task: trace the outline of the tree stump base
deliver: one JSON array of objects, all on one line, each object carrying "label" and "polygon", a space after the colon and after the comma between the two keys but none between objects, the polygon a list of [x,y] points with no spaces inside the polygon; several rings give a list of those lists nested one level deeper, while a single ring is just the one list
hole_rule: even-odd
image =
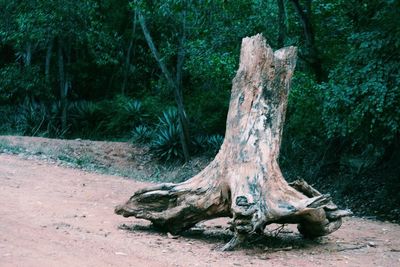
[{"label": "tree stump base", "polygon": [[223,250],[230,250],[242,242],[250,234],[264,231],[266,225],[273,223],[296,223],[301,234],[309,238],[319,237],[331,233],[339,228],[342,222],[341,218],[350,215],[350,211],[338,209],[329,196],[322,194],[302,180],[288,184],[281,173],[278,163],[279,152],[290,84],[296,61],[296,47],[287,47],[273,52],[261,34],[250,38],[244,38],[242,44],[239,69],[234,79],[228,115],[225,139],[217,156],[203,171],[185,182],[177,184],[162,184],[139,190],[124,204],[116,207],[115,212],[125,217],[133,216],[149,220],[157,227],[175,235],[192,227],[198,222],[215,218],[228,216],[232,218],[231,227],[234,232],[234,238],[224,246]]}]

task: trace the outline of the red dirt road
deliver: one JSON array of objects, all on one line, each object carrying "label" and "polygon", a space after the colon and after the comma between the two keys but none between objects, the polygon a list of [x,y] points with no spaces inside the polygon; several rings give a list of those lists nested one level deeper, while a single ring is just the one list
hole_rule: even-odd
[{"label": "red dirt road", "polygon": [[[185,236],[173,239],[164,234],[152,231],[148,222],[131,218],[124,218],[113,214],[114,206],[128,199],[133,192],[146,184],[113,176],[100,175],[62,167],[35,160],[25,160],[15,156],[0,154],[0,266],[322,266],[400,266],[400,226],[395,224],[372,221],[356,218],[347,218],[340,230],[318,241],[302,241],[296,232],[281,233],[282,239],[269,244],[261,241],[251,244],[232,252],[221,252],[217,250],[228,236],[225,230],[226,220],[222,219],[209,222],[199,228],[203,233],[192,231]],[[130,227],[121,227],[124,223]]]}]

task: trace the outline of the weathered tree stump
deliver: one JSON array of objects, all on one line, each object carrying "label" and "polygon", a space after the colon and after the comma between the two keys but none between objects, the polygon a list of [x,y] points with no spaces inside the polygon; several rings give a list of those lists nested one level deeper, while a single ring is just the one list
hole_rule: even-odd
[{"label": "weathered tree stump", "polygon": [[201,172],[187,181],[177,184],[162,184],[139,190],[124,204],[116,207],[115,212],[126,217],[133,216],[149,220],[156,226],[172,233],[177,234],[192,227],[198,222],[218,217],[228,216],[232,218],[231,225],[235,236],[222,250],[231,250],[250,234],[256,232],[263,232],[266,225],[273,223],[295,223],[302,234],[307,237],[316,237],[326,235],[338,229],[341,225],[341,217],[349,215],[349,211],[340,210],[333,204],[329,195],[322,194],[302,180],[287,184],[278,165],[278,158],[290,84],[296,61],[296,47],[287,47],[273,52],[261,34],[249,38],[244,38],[242,44],[239,69],[234,79],[227,121],[225,138],[220,150],[213,161]]}]

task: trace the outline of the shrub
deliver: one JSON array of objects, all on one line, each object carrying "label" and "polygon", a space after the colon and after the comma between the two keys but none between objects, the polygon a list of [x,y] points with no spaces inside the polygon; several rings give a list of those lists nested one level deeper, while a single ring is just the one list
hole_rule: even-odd
[{"label": "shrub", "polygon": [[145,115],[145,120],[149,125],[149,123],[153,123],[157,124],[159,119],[159,115],[161,114],[170,107],[174,105],[175,102],[172,100],[160,97],[159,95],[148,95],[143,97],[142,102],[142,108],[141,106],[142,112],[147,115]]},{"label": "shrub", "polygon": [[222,135],[213,135],[209,136],[205,135],[198,135],[193,138],[192,143],[193,149],[195,153],[204,153],[210,156],[213,156],[217,154],[223,142],[224,138]]},{"label": "shrub", "polygon": [[48,110],[49,120],[48,119],[47,130],[47,134],[49,137],[58,138],[64,138],[67,134],[69,130],[69,129],[68,125],[66,129],[62,129],[61,122],[61,112],[62,114],[61,107],[61,102],[57,101],[51,104]]},{"label": "shrub", "polygon": [[312,77],[301,72],[295,72],[292,84],[292,88],[289,96],[287,114],[284,126],[280,158],[279,158],[284,175],[289,179],[295,179],[299,176],[311,179],[317,176],[320,171],[321,166],[325,163],[326,157],[324,156],[329,142],[326,137],[322,119],[322,105],[323,93]]},{"label": "shrub", "polygon": [[228,109],[229,101],[229,91],[219,90],[210,90],[208,91],[203,91],[195,93],[187,102],[187,111],[189,116],[193,121],[194,128],[196,129],[196,132],[201,132],[205,134],[219,134],[223,135],[225,131],[226,121],[226,117]]},{"label": "shrub", "polygon": [[221,135],[211,135],[206,139],[207,143],[207,151],[209,151],[209,153],[216,154],[217,154],[224,140],[224,137]]},{"label": "shrub", "polygon": [[162,114],[159,118],[159,122],[156,129],[152,143],[151,149],[155,156],[161,160],[166,161],[177,160],[183,158],[183,154],[182,147],[180,142],[180,138],[181,128],[179,122],[177,110],[173,108],[170,108],[165,111]]},{"label": "shrub", "polygon": [[51,99],[52,95],[49,88],[44,81],[44,78],[40,69],[38,66],[33,66],[22,68],[17,64],[10,64],[0,68],[0,102],[11,103],[22,103],[25,98],[34,99],[40,99],[41,101],[45,101]]},{"label": "shrub", "polygon": [[26,100],[23,104],[21,104],[19,108],[19,112],[16,119],[17,128],[18,132],[22,133],[24,135],[34,136],[39,135],[47,135],[47,127],[49,116],[48,118],[48,113],[44,104]]},{"label": "shrub", "polygon": [[69,118],[71,125],[71,134],[78,134],[84,137],[91,137],[99,135],[99,129],[104,119],[100,110],[99,105],[93,102],[85,101],[80,101],[78,102],[74,102],[69,105]]},{"label": "shrub", "polygon": [[192,140],[192,147],[194,152],[199,154],[204,152],[207,151],[207,136],[205,135],[196,135]]},{"label": "shrub", "polygon": [[18,134],[17,127],[17,118],[19,113],[17,109],[17,107],[13,106],[5,105],[7,106],[0,106],[0,115],[1,113],[0,120],[0,134],[6,135],[7,134]]},{"label": "shrub", "polygon": [[105,130],[108,134],[115,135],[123,135],[130,132],[132,128],[138,125],[143,123],[144,119],[147,117],[142,108],[142,104],[140,100],[134,100],[127,97],[119,95],[109,102],[102,105],[102,111],[105,115]]},{"label": "shrub", "polygon": [[151,128],[145,125],[138,125],[140,126],[136,126],[132,131],[132,136],[133,142],[140,143],[148,143],[152,140],[153,134],[153,132]]}]

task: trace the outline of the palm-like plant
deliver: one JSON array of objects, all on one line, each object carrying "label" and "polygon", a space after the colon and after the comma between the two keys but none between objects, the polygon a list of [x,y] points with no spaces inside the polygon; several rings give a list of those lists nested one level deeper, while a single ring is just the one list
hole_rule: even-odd
[{"label": "palm-like plant", "polygon": [[48,119],[48,114],[46,108],[43,104],[30,101],[26,100],[19,108],[19,114],[17,118],[17,127],[19,131],[24,135],[34,136],[40,134],[38,133],[44,134],[43,132],[46,127]]},{"label": "palm-like plant", "polygon": [[123,96],[119,96],[112,100],[108,108],[111,110],[105,110],[106,118],[106,131],[109,133],[128,133],[134,127],[143,123],[143,122],[147,115],[143,111],[142,104],[140,100],[133,100],[127,97]]},{"label": "palm-like plant", "polygon": [[71,124],[72,130],[73,132],[78,133],[85,135],[91,135],[96,134],[98,128],[103,118],[101,113],[99,111],[99,106],[95,103],[87,101],[81,101],[75,102],[70,104],[69,109],[69,116]]},{"label": "palm-like plant", "polygon": [[180,127],[178,114],[176,109],[172,108],[165,110],[159,118],[159,121],[156,132],[155,132],[151,147],[154,154],[160,159],[165,161],[169,161],[183,158],[183,154],[182,147],[180,141],[181,127]]},{"label": "palm-like plant", "polygon": [[149,127],[145,125],[138,125],[140,126],[136,126],[132,131],[132,137],[134,142],[139,143],[148,143],[152,139],[153,133],[152,129]]},{"label": "palm-like plant", "polygon": [[219,150],[224,140],[224,138],[222,135],[218,135],[212,135],[207,138],[207,146],[208,150],[214,154],[216,154]]}]

